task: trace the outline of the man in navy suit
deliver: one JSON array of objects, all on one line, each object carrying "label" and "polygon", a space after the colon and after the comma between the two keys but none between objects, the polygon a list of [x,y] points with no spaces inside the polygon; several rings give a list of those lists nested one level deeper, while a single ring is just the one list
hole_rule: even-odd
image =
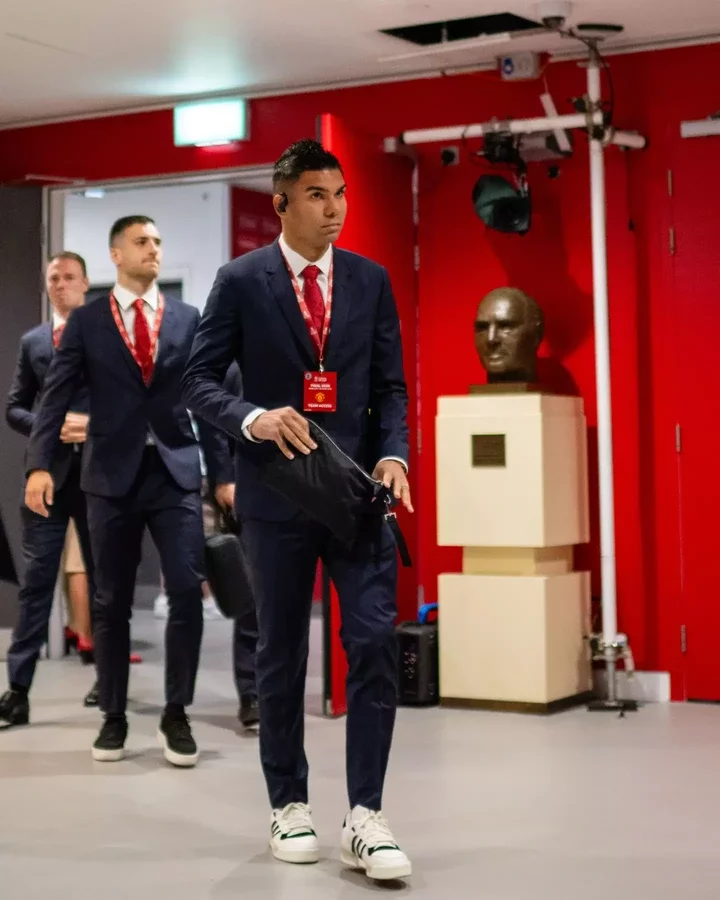
[{"label": "man in navy suit", "polygon": [[[25,572],[19,596],[18,617],[7,659],[9,689],[0,699],[0,727],[23,725],[29,722],[29,692],[41,650],[48,638],[48,627],[59,568],[70,518],[74,518],[89,580],[92,584],[92,560],[90,552],[85,499],[80,487],[80,469],[88,422],[88,399],[86,387],[79,381],[68,399],[67,410],[61,423],[58,445],[50,466],[56,490],[54,503],[47,517],[37,515],[24,507],[22,512],[23,526],[22,540]],[[6,419],[12,429],[26,436],[30,435],[36,416],[34,409],[43,391],[47,373],[71,313],[83,304],[89,286],[84,258],[72,252],[62,252],[51,258],[46,271],[46,290],[53,312],[51,321],[35,327],[23,336],[13,381],[6,403]]]},{"label": "man in navy suit", "polygon": [[[382,793],[395,719],[397,667],[395,634],[397,561],[393,540],[385,524],[365,553],[348,553],[330,533],[258,481],[254,463],[280,451],[289,457],[314,450],[307,418],[317,420],[347,454],[370,469],[411,509],[406,463],[408,456],[407,403],[398,315],[387,272],[373,261],[331,246],[340,235],[346,212],[345,182],[339,161],[314,141],[302,141],[288,149],[275,165],[273,204],[283,226],[279,242],[241,257],[220,269],[197,332],[184,381],[184,399],[191,410],[236,438],[237,511],[242,520],[243,538],[254,570],[259,633],[257,662],[261,757],[272,808],[270,845],[276,858],[289,862],[316,862],[320,854],[308,804],[308,766],[303,747],[303,707],[312,591],[318,558],[323,560],[337,588],[342,610],[342,638],[348,659],[347,775],[350,810],[342,830],[342,851],[344,863],[363,868],[372,879],[397,879],[411,874],[410,862],[397,845],[382,811]],[[221,385],[233,357],[242,371],[243,397],[233,396]],[[327,386],[322,413],[304,385],[322,376]]]},{"label": "man in navy suit", "polygon": [[[116,221],[110,232],[110,255],[117,268],[117,282],[111,294],[80,309],[70,318],[48,376],[28,447],[26,502],[32,511],[45,516],[54,502],[54,482],[50,470],[63,420],[77,386],[83,379],[88,386],[90,420],[80,483],[87,496],[88,516],[96,578],[93,623],[101,706],[106,718],[93,748],[93,757],[101,762],[122,760],[128,729],[126,717],[130,638],[129,622],[144,530],[147,526],[159,553],[170,603],[166,634],[166,705],[157,734],[167,760],[175,766],[195,766],[199,755],[185,710],[192,703],[203,627],[202,592],[204,561],[199,450],[190,416],[181,399],[181,380],[199,318],[197,309],[161,295],[156,284],[162,256],[161,239],[154,222],[147,216],[132,216]],[[200,421],[200,437],[206,457],[212,459],[223,436]]]}]

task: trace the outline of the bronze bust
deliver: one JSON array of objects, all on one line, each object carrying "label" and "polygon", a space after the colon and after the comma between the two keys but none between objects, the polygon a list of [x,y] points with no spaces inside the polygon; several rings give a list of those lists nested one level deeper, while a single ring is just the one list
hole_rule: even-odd
[{"label": "bronze bust", "polygon": [[543,338],[544,330],[544,315],[538,304],[522,290],[510,286],[492,290],[481,302],[477,311],[475,323],[475,344],[481,362],[488,374],[488,383],[519,383],[534,384],[537,380],[537,353]]}]

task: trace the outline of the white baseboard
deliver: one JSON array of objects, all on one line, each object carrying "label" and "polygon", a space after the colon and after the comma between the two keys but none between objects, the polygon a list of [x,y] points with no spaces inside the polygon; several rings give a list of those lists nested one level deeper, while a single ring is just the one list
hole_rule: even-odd
[{"label": "white baseboard", "polygon": [[[640,702],[670,702],[670,674],[666,672],[637,671],[632,678],[628,678],[624,671],[619,671],[617,678],[617,688],[619,697],[623,699],[631,699]],[[594,673],[595,688],[601,697],[605,695],[606,679],[606,674],[604,670],[598,668]]]}]

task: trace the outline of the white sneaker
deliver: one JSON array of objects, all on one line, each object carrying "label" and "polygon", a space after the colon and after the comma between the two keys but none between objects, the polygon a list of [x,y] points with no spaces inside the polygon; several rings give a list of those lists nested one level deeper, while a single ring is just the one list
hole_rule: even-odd
[{"label": "white sneaker", "polygon": [[166,593],[160,593],[156,598],[154,602],[153,611],[154,617],[158,619],[167,620],[169,612],[168,599]]},{"label": "white sneaker", "polygon": [[203,598],[203,616],[206,621],[211,621],[220,620],[224,618],[217,605],[214,597]]},{"label": "white sneaker", "polygon": [[412,869],[409,859],[399,848],[384,816],[381,812],[374,812],[358,806],[347,816],[343,826],[341,841],[342,863],[350,868],[364,869],[368,878],[375,880],[394,880],[410,877]]},{"label": "white sneaker", "polygon": [[319,861],[320,853],[319,845],[312,821],[310,806],[300,803],[293,803],[280,810],[273,810],[271,820],[271,832],[270,845],[274,858],[289,863],[302,864],[315,863]]}]

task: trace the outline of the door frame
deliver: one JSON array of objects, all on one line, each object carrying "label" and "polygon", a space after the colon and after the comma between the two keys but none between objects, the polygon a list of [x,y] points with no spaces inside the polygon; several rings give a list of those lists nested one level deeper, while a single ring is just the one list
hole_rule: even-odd
[{"label": "door frame", "polygon": [[[41,242],[42,258],[47,261],[53,254],[64,251],[65,199],[67,195],[90,189],[113,191],[186,185],[230,182],[248,175],[263,176],[272,174],[272,164],[221,169],[134,178],[108,179],[97,181],[83,179],[44,186],[42,193],[42,221]],[[49,625],[47,655],[51,660],[64,657],[64,608],[65,602],[62,573],[58,575]],[[41,310],[41,323],[50,321],[51,312],[47,297],[43,291]],[[226,247],[230,249],[230,209],[226,216]],[[184,280],[182,270],[168,270],[167,275]]]}]

